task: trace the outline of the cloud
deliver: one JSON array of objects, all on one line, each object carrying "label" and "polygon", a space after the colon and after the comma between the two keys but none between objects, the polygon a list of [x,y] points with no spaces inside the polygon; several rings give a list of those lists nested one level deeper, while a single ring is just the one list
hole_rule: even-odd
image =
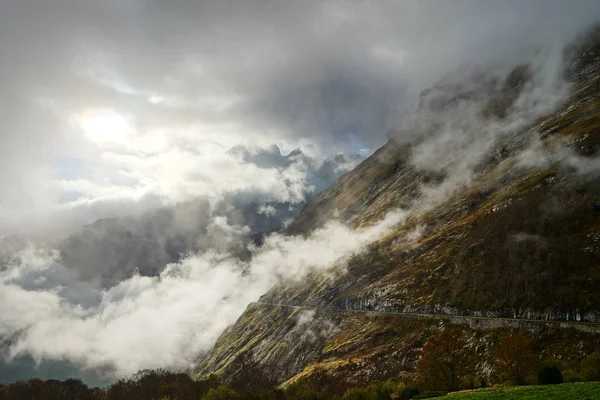
[{"label": "cloud", "polygon": [[[518,47],[565,38],[600,16],[598,2],[581,0],[574,5],[558,0],[505,1],[418,2],[310,1],[301,5],[291,1],[265,2],[260,1],[208,2],[133,0],[107,2],[60,0],[50,5],[42,0],[32,0],[3,5],[0,20],[0,72],[2,76],[0,143],[1,168],[0,218],[7,234],[18,231],[18,225],[32,225],[32,216],[56,213],[56,206],[83,196],[98,204],[110,194],[135,201],[151,196],[183,196],[196,191],[218,191],[221,186],[249,183],[271,185],[280,190],[268,172],[238,169],[216,154],[239,144],[266,147],[275,143],[289,149],[312,146],[323,154],[353,153],[366,148],[374,150],[385,142],[393,116],[411,107],[418,92],[457,67],[501,58]],[[196,181],[189,185],[190,174]]]},{"label": "cloud", "polygon": [[[548,163],[549,155],[532,156],[539,143],[539,134],[532,129],[542,118],[546,117],[567,101],[571,83],[565,79],[563,53],[566,42],[558,41],[538,45],[530,51],[498,62],[460,71],[443,79],[420,96],[419,106],[411,120],[402,122],[395,128],[396,140],[412,143],[411,163],[419,170],[435,173],[438,177],[432,184],[423,184],[419,205],[423,210],[439,204],[460,189],[467,187],[483,172],[495,166],[509,155],[517,156],[519,166]],[[558,161],[556,151],[551,158]]]},{"label": "cloud", "polygon": [[104,152],[100,160],[87,167],[87,176],[58,180],[55,187],[68,197],[66,201],[57,203],[49,202],[37,207],[0,209],[0,235],[20,234],[60,236],[100,218],[113,217],[140,216],[154,209],[165,206],[171,207],[180,202],[207,200],[214,205],[245,193],[248,203],[255,201],[282,203],[298,206],[318,190],[322,190],[334,181],[336,177],[351,169],[362,158],[313,158],[306,155],[287,157],[282,156],[276,147],[277,157],[283,159],[281,165],[268,159],[260,161],[265,152],[259,152],[258,159],[243,160],[217,146],[208,145],[203,147],[176,148],[157,154],[141,156],[116,152]]},{"label": "cloud", "polygon": [[[230,255],[225,247],[214,246],[212,250],[189,257],[176,264],[171,264],[157,277],[132,276],[107,290],[96,289],[84,282],[79,282],[61,265],[56,251],[47,251],[29,247],[13,258],[0,273],[0,301],[11,306],[0,309],[0,336],[11,338],[10,356],[30,355],[37,360],[67,360],[92,369],[110,367],[116,377],[123,377],[143,368],[189,368],[200,353],[209,349],[223,330],[235,320],[250,302],[256,300],[280,279],[300,279],[311,271],[327,268],[357,252],[401,221],[403,214],[393,213],[373,227],[352,231],[338,223],[331,223],[308,238],[271,235],[262,247],[253,249],[253,259],[244,262]],[[239,230],[216,219],[213,228],[224,241],[235,241]]]}]

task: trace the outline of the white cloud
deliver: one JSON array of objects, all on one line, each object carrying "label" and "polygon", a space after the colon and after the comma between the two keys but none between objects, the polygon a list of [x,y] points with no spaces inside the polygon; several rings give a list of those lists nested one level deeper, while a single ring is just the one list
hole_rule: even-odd
[{"label": "white cloud", "polygon": [[[254,258],[248,262],[242,262],[220,251],[218,246],[206,253],[192,256],[169,266],[156,278],[136,275],[103,292],[81,283],[77,292],[71,293],[77,286],[59,263],[57,253],[27,248],[0,272],[0,301],[11,306],[0,309],[0,336],[15,338],[10,352],[14,356],[28,354],[37,359],[69,360],[91,368],[112,366],[116,377],[125,376],[143,368],[184,368],[190,366],[200,352],[208,350],[224,329],[236,319],[250,302],[255,300],[280,279],[300,279],[312,270],[327,268],[357,252],[401,221],[403,214],[393,213],[373,227],[352,231],[337,223],[331,223],[308,238],[274,235],[268,238],[263,247],[254,250]],[[213,222],[213,233],[225,242],[236,240],[238,228],[229,226],[221,219]]]},{"label": "white cloud", "polygon": [[[579,1],[575,6],[559,0],[488,2],[467,1],[451,5],[441,1],[411,3],[407,2],[318,1],[307,5],[285,0],[267,8],[255,1],[226,3],[175,1],[168,5],[152,0],[128,0],[101,5],[88,1],[77,3],[33,0],[3,4],[0,16],[0,71],[3,77],[0,105],[4,123],[0,126],[0,156],[2,160],[0,198],[0,236],[18,231],[16,225],[32,225],[31,215],[47,215],[66,197],[72,197],[67,176],[78,173],[76,185],[88,187],[81,194],[87,198],[104,197],[111,190],[117,198],[156,190],[155,196],[184,196],[201,191],[219,192],[213,186],[273,186],[279,196],[283,189],[268,176],[265,185],[250,170],[233,179],[236,168],[226,164],[222,170],[201,150],[210,146],[225,150],[239,144],[263,147],[276,143],[287,149],[308,145],[325,155],[379,147],[386,139],[388,121],[394,111],[412,102],[410,96],[456,66],[498,58],[520,46],[567,36],[600,16],[597,1]],[[84,166],[55,168],[58,160],[78,157]],[[114,184],[125,176],[133,178],[136,191]],[[303,189],[297,186],[284,195],[297,198]],[[189,183],[189,173],[207,181]],[[200,151],[203,157],[194,157],[188,150]],[[83,125],[69,123],[83,117]]]}]

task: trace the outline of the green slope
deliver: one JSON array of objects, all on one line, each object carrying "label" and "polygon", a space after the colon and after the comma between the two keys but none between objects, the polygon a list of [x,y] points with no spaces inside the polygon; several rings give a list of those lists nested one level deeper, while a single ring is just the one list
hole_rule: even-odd
[{"label": "green slope", "polygon": [[557,385],[521,387],[498,388],[479,390],[450,394],[439,398],[439,399],[458,400],[511,400],[513,399],[526,400],[595,400],[600,399],[600,383],[596,382],[590,383],[574,383]]}]

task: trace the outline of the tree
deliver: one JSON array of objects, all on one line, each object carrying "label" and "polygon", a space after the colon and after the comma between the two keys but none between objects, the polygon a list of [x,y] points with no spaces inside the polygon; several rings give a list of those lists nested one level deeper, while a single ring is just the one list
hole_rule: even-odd
[{"label": "tree", "polygon": [[469,347],[468,343],[461,330],[456,328],[448,328],[438,335],[430,338],[423,348],[421,357],[417,365],[417,376],[420,388],[423,390],[444,390],[453,391],[461,388],[461,382],[464,378],[474,375],[475,369],[474,367],[475,359],[473,352]]},{"label": "tree", "polygon": [[525,378],[534,371],[536,361],[536,357],[533,351],[533,341],[523,331],[508,333],[502,336],[496,347],[494,361],[495,370],[499,378],[503,381],[510,381],[516,385],[521,385],[525,383]]},{"label": "tree", "polygon": [[63,386],[65,387],[66,394],[65,398],[71,400],[83,400],[89,399],[89,389],[87,385],[78,379],[68,379],[63,382]]},{"label": "tree", "polygon": [[211,374],[203,378],[194,382],[195,398],[200,398],[204,395],[211,389],[215,389],[223,384],[221,378],[214,374]]},{"label": "tree", "polygon": [[107,392],[107,396],[108,400],[123,400],[131,398],[131,389],[129,384],[127,380],[121,379],[110,386]]},{"label": "tree", "polygon": [[196,400],[200,397],[197,392],[195,383],[189,375],[184,373],[170,373],[163,379],[163,383],[158,390],[158,396],[162,398],[182,400]]}]

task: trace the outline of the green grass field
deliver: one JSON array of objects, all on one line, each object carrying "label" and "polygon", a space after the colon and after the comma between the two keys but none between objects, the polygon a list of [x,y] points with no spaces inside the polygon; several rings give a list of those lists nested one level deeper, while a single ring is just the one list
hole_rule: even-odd
[{"label": "green grass field", "polygon": [[588,382],[584,383],[572,383],[557,385],[534,386],[511,387],[486,389],[450,394],[439,399],[458,400],[478,400],[482,399],[499,400],[510,400],[514,399],[535,400],[573,399],[576,400],[600,400],[600,382]]}]

